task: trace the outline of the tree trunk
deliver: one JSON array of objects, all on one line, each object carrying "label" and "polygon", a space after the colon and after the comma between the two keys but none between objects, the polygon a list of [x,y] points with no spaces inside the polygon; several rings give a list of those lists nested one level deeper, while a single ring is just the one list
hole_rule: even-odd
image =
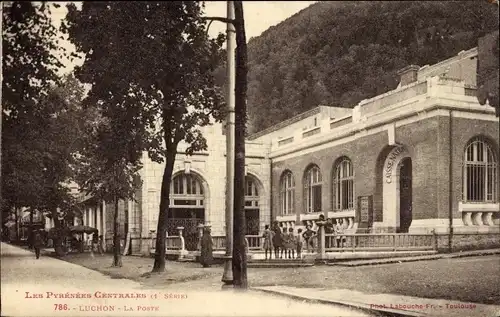
[{"label": "tree trunk", "polygon": [[247,289],[247,264],[245,242],[246,223],[244,205],[245,207],[245,149],[246,115],[247,66],[247,52],[242,1],[234,1],[235,13],[235,19],[236,41],[237,45],[236,52],[235,98],[235,163],[234,186],[234,210],[233,215],[234,219],[233,234],[234,239],[232,263],[233,273],[233,284],[235,288],[243,289]]},{"label": "tree trunk", "polygon": [[120,251],[120,239],[118,231],[119,231],[118,214],[118,207],[119,199],[115,196],[114,203],[114,212],[113,227],[114,225],[113,234],[113,242],[114,250],[113,262],[112,266],[115,267],[121,267],[122,265],[121,255]]},{"label": "tree trunk", "polygon": [[16,243],[19,242],[20,238],[19,233],[19,223],[18,210],[17,206],[14,207],[15,215],[16,238]]},{"label": "tree trunk", "polygon": [[31,208],[30,207],[29,222],[28,241],[28,245],[29,249],[32,249],[33,247],[33,214],[34,210]]},{"label": "tree trunk", "polygon": [[171,150],[167,149],[166,163],[162,180],[159,216],[158,221],[156,243],[155,259],[152,272],[164,272],[166,263],[166,236],[168,219],[167,221],[169,203],[170,187],[175,159],[176,154],[176,150]]},{"label": "tree trunk", "polygon": [[60,257],[65,255],[65,251],[63,247],[63,236],[60,235],[63,233],[63,229],[59,220],[59,216],[57,210],[57,208],[53,208],[51,211],[52,218],[54,221],[54,227],[57,233],[58,232],[57,236],[53,239],[53,241],[55,254]]}]

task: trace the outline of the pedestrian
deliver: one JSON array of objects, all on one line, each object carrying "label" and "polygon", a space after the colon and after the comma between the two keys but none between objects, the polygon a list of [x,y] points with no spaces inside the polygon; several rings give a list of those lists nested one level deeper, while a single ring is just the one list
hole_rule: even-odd
[{"label": "pedestrian", "polygon": [[332,247],[332,243],[331,242],[332,236],[327,236],[334,234],[335,229],[331,218],[329,218],[326,223],[325,226],[324,230],[325,232],[325,246],[326,248],[330,248]]},{"label": "pedestrian", "polygon": [[286,245],[286,249],[288,254],[288,259],[293,259],[295,258],[296,240],[294,234],[294,229],[289,227],[288,232]]},{"label": "pedestrian", "polygon": [[269,229],[269,225],[265,225],[265,229],[263,234],[264,244],[263,242],[263,247],[265,251],[265,260],[267,260],[268,258],[268,251],[269,253],[269,259],[271,259],[272,257],[273,243],[274,232]]},{"label": "pedestrian", "polygon": [[306,228],[306,230],[302,235],[306,243],[306,245],[308,252],[312,252],[311,251],[313,248],[313,236],[317,233],[311,229],[311,225],[307,225]]},{"label": "pedestrian", "polygon": [[99,235],[98,240],[98,253],[99,251],[100,255],[103,255],[104,251],[103,244],[104,243],[103,239],[103,235]]},{"label": "pedestrian", "polygon": [[211,230],[209,226],[205,226],[203,230],[203,234],[201,240],[201,247],[200,262],[204,268],[210,267],[213,261],[213,243],[211,235]]},{"label": "pedestrian", "polygon": [[91,252],[91,257],[94,258],[94,251],[96,250],[98,243],[98,233],[96,232],[92,234],[90,250]]},{"label": "pedestrian", "polygon": [[339,248],[343,248],[345,240],[345,236],[343,236],[344,231],[343,228],[342,224],[340,221],[338,218],[337,223],[335,226],[335,234],[337,242],[337,247]]},{"label": "pedestrian", "polygon": [[282,249],[283,245],[283,235],[281,230],[277,223],[275,223],[274,230],[274,235],[272,241],[274,249],[275,254],[275,258],[278,259],[280,254],[280,250]]},{"label": "pedestrian", "polygon": [[39,259],[41,250],[41,248],[43,245],[43,239],[39,231],[38,230],[34,233],[33,242],[33,246],[35,250],[36,259]]},{"label": "pedestrian", "polygon": [[35,229],[34,231],[32,227],[30,227],[28,232],[27,241],[28,247],[29,249],[33,249],[34,245],[34,237]]},{"label": "pedestrian", "polygon": [[301,254],[304,238],[303,240],[302,233],[302,229],[298,229],[298,231],[296,239],[296,245],[297,255],[297,259],[301,259]]}]

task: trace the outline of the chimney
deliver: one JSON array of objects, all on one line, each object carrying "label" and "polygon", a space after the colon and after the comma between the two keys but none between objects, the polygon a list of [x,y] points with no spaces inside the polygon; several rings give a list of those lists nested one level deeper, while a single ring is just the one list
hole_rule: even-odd
[{"label": "chimney", "polygon": [[404,86],[412,83],[417,81],[418,73],[418,72],[420,68],[418,65],[410,65],[398,71],[397,73],[400,77],[400,82],[399,87]]}]

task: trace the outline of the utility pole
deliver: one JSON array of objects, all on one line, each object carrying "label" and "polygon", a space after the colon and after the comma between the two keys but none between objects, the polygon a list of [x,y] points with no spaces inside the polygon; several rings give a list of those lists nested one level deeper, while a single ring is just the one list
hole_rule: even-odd
[{"label": "utility pole", "polygon": [[[2,174],[2,137],[3,105],[2,107],[3,101],[2,96],[3,86],[3,41],[1,41],[0,46],[0,105],[0,175]],[[4,179],[0,176],[0,234],[2,234],[3,227],[2,224],[4,223],[3,216],[4,208],[2,190],[2,185],[1,180]],[[0,33],[3,38],[3,16],[4,4],[3,0],[0,4]]]},{"label": "utility pole", "polygon": [[233,274],[233,284],[235,288],[243,289],[247,289],[247,269],[246,246],[245,236],[246,232],[245,205],[245,160],[246,114],[247,71],[247,50],[242,1],[234,1],[235,14],[236,46],[236,64],[235,87],[235,160],[234,183],[234,199],[233,252],[232,258]]},{"label": "utility pole", "polygon": [[[234,187],[234,161],[235,131],[235,28],[233,23],[228,22],[226,31],[227,41],[226,47],[227,53],[227,66],[226,70],[227,78],[227,96],[226,100],[227,106],[226,131],[226,181],[225,220],[226,248],[224,260],[224,270],[222,278],[222,282],[226,285],[232,285],[233,281],[232,261],[233,247],[233,229]],[[234,5],[233,1],[227,1],[227,20],[234,20]]]}]

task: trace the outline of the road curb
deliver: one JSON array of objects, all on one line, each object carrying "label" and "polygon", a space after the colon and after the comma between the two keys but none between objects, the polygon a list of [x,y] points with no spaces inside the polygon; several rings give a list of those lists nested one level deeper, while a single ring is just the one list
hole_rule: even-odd
[{"label": "road curb", "polygon": [[258,287],[251,287],[251,290],[280,296],[298,300],[306,301],[306,302],[341,306],[366,312],[372,313],[376,312],[382,316],[387,316],[387,314],[391,314],[391,317],[426,317],[431,315],[424,314],[420,312],[417,312],[402,310],[387,308],[373,308],[368,304],[345,301],[316,298],[311,296],[305,296],[293,294],[287,292],[265,289]]},{"label": "road curb", "polygon": [[479,256],[483,256],[500,254],[500,249],[489,249],[491,250],[469,251],[471,252],[441,254],[422,256],[394,258],[385,258],[369,260],[359,260],[336,262],[332,262],[326,264],[332,266],[354,267],[375,265],[390,264],[408,262],[412,262],[432,260],[445,259]]}]

